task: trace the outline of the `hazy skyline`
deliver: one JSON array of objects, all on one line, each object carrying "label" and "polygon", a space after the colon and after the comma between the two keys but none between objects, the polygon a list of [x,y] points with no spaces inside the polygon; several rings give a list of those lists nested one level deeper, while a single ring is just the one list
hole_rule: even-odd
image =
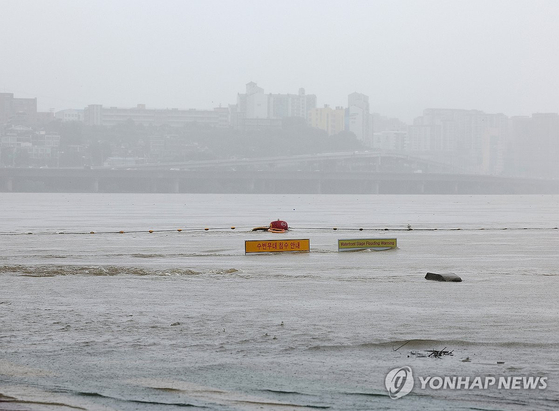
[{"label": "hazy skyline", "polygon": [[326,2],[322,1],[162,1],[132,0],[80,2],[61,1],[0,0],[0,92],[12,92],[18,97],[37,97],[39,110],[81,108],[90,103],[129,108],[141,103],[153,108],[189,108],[206,109],[235,103],[237,93],[244,93],[246,83],[254,81],[268,93],[296,93],[300,87],[317,96],[318,105],[347,106],[347,95],[355,91],[369,95],[371,111],[408,121],[422,114],[424,108],[463,108],[510,115],[529,115],[536,112],[559,112],[559,1],[538,1],[418,0]]}]

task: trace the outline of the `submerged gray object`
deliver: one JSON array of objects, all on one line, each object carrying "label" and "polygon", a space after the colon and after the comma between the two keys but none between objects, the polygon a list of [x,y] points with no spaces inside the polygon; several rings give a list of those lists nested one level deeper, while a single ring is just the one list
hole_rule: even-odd
[{"label": "submerged gray object", "polygon": [[428,272],[425,277],[425,279],[430,280],[436,281],[453,282],[462,282],[462,278],[453,273],[448,273],[440,274]]}]

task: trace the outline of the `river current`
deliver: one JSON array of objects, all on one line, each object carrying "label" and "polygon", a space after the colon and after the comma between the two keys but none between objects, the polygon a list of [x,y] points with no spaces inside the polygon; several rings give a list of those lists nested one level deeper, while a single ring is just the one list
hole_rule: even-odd
[{"label": "river current", "polygon": [[[559,408],[559,196],[255,195],[166,194],[62,194],[0,193],[0,410],[167,410],[182,409],[221,410],[294,410],[317,409],[346,410],[554,410]],[[310,239],[309,253],[245,254],[245,240]],[[393,250],[338,252],[338,239],[369,239],[397,238],[398,247]],[[406,370],[408,379],[400,397],[387,389],[387,375],[395,369]],[[250,230],[278,219],[288,221],[291,230],[279,234]],[[459,283],[426,281],[425,273],[455,273],[464,280]]]}]

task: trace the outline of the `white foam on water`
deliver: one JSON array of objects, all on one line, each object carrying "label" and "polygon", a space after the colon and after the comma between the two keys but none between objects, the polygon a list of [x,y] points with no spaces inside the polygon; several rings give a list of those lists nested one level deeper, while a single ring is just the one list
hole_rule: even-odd
[{"label": "white foam on water", "polygon": [[287,409],[306,410],[313,410],[317,408],[285,402],[276,401],[261,397],[246,394],[238,392],[222,390],[214,387],[205,386],[185,381],[165,379],[144,379],[132,379],[125,381],[128,383],[148,388],[164,390],[173,390],[183,392],[187,397],[215,404],[231,406],[236,409],[249,410],[283,410]]},{"label": "white foam on water", "polygon": [[[28,386],[19,385],[17,386],[0,386],[0,394],[13,398],[13,401],[8,401],[7,404],[22,405],[28,409],[40,411],[67,411],[74,410],[97,411],[118,411],[116,409],[92,402],[86,399],[47,391]],[[4,404],[0,402],[0,407]]]}]

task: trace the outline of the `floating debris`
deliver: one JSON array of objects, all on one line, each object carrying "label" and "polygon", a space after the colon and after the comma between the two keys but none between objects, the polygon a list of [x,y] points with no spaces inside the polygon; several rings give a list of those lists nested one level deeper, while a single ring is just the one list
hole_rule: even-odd
[{"label": "floating debris", "polygon": [[429,357],[437,358],[441,358],[444,356],[453,356],[453,350],[451,351],[445,351],[446,347],[441,350],[427,350],[427,352],[430,352]]},{"label": "floating debris", "polygon": [[[433,349],[431,350],[417,351],[410,351],[410,353],[407,357],[414,356],[418,358],[426,357],[433,358],[442,358],[445,356],[453,356],[453,350],[451,351],[446,350],[446,347],[441,350],[437,350]],[[469,357],[468,360],[469,362]]]}]

